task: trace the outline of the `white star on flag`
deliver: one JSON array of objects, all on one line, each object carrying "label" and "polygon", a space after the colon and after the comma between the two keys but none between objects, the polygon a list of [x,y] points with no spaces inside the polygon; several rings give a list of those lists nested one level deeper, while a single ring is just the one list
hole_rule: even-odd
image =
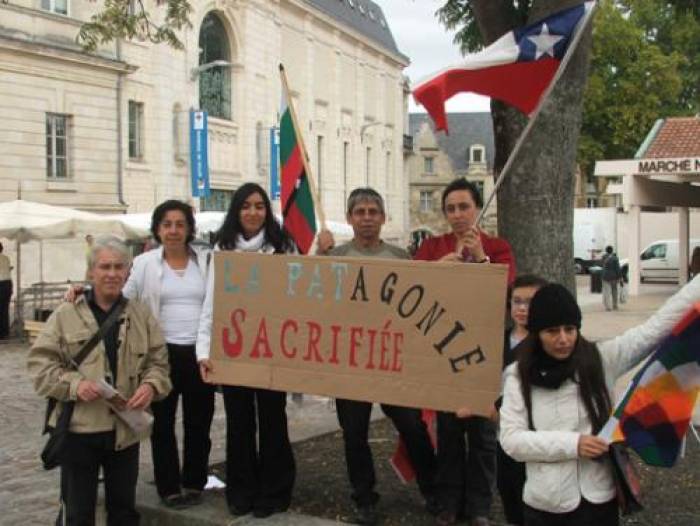
[{"label": "white star on flag", "polygon": [[535,56],[535,60],[539,59],[541,56],[546,54],[554,57],[554,47],[563,37],[559,35],[554,35],[550,34],[549,29],[545,22],[542,26],[540,34],[536,36],[527,36],[528,40],[535,44],[536,48]]}]

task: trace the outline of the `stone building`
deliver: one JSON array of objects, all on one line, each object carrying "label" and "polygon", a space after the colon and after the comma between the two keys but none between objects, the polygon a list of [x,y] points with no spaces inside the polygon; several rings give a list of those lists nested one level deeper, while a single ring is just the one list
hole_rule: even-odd
[{"label": "stone building", "polygon": [[[402,235],[407,227],[407,188],[403,175],[403,143],[407,102],[402,71],[409,61],[398,49],[380,6],[368,0],[193,0],[192,27],[179,35],[185,49],[179,50],[143,41],[120,41],[100,46],[94,54],[85,53],[74,41],[80,27],[103,3],[84,0],[6,0],[0,3],[0,151],[0,201],[15,199],[19,188],[24,199],[100,212],[147,212],[164,198],[188,199],[200,210],[225,210],[233,190],[245,181],[255,181],[269,189],[271,128],[277,124],[280,96],[279,63],[285,64],[303,131],[311,166],[328,219],[344,220],[344,199],[353,186],[371,184],[387,198],[389,234]],[[207,200],[191,198],[189,118],[190,109],[208,110],[211,195]],[[145,4],[156,14],[164,8],[150,1]]]},{"label": "stone building", "polygon": [[[493,176],[494,144],[492,122],[490,112],[480,113],[448,113],[449,134],[435,132],[433,123],[426,114],[409,114],[409,132],[413,139],[413,153],[406,159],[410,190],[410,219],[411,231],[428,230],[434,233],[441,233],[446,231],[448,227],[441,210],[441,194],[446,185],[457,177],[465,177],[476,184],[485,200],[494,188]],[[494,202],[487,211],[483,225],[487,231],[496,232],[496,207]]]}]

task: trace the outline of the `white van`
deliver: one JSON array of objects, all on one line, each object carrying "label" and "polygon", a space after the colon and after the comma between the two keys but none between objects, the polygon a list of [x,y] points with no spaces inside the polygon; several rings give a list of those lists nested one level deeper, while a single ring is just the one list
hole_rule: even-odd
[{"label": "white van", "polygon": [[[640,277],[641,281],[648,280],[677,280],[679,272],[678,240],[659,240],[652,243],[645,248],[640,255]],[[690,258],[695,247],[700,246],[700,239],[690,239],[689,244],[688,260],[685,264],[683,268],[687,269],[689,264]]]}]

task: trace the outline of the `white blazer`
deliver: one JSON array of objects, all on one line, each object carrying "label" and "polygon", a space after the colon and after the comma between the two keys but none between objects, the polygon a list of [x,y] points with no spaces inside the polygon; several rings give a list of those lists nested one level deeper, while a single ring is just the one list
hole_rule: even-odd
[{"label": "white blazer", "polygon": [[[163,247],[161,246],[141,254],[134,259],[128,279],[122,290],[123,295],[130,299],[137,299],[147,304],[150,308],[154,317],[159,320],[160,310],[160,300],[164,268]],[[206,283],[207,277],[208,263],[211,251],[206,249],[198,250],[189,247],[200,272]]]},{"label": "white blazer", "polygon": [[[503,448],[513,459],[526,463],[527,476],[522,500],[532,508],[553,513],[566,513],[578,507],[582,497],[593,503],[605,503],[616,497],[609,461],[580,458],[578,454],[579,435],[592,433],[592,427],[576,383],[566,380],[559,389],[553,390],[532,386],[532,414],[535,431],[529,429],[527,411],[521,392],[521,385],[516,362],[506,369],[504,399],[500,414],[500,441]],[[612,400],[615,381],[647,357],[670,332],[673,327],[694,303],[700,301],[700,277],[696,277],[672,297],[643,324],[628,330],[618,337],[598,343],[604,369],[606,385]]]}]

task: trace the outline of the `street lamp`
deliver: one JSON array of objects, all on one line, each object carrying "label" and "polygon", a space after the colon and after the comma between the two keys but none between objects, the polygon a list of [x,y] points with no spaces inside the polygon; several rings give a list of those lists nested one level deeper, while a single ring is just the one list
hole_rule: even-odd
[{"label": "street lamp", "polygon": [[225,60],[220,59],[204,64],[200,65],[191,69],[191,81],[195,81],[201,72],[206,71],[215,67],[233,67],[234,64]]}]

